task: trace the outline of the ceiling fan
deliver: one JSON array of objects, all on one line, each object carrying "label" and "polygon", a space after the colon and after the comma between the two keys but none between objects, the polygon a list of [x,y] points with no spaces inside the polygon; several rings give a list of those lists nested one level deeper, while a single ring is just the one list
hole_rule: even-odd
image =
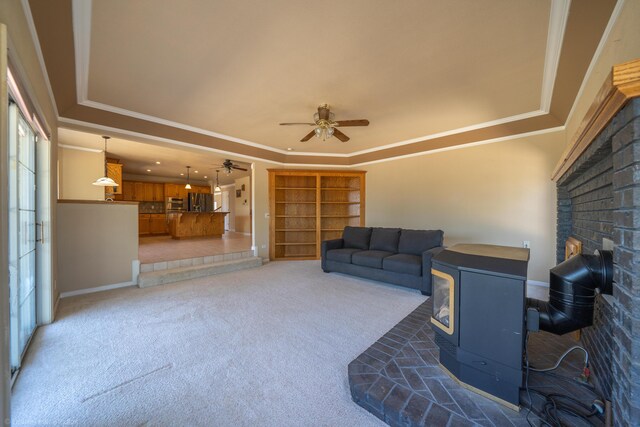
[{"label": "ceiling fan", "polygon": [[245,171],[249,170],[247,169],[239,166],[228,159],[225,159],[223,163],[220,165],[215,165],[214,168],[223,168],[227,174],[231,174],[233,170]]},{"label": "ceiling fan", "polygon": [[304,125],[315,126],[315,129],[303,137],[300,141],[303,142],[307,141],[315,135],[315,136],[324,140],[333,136],[344,142],[348,141],[350,138],[338,129],[336,127],[359,126],[369,126],[369,121],[365,119],[353,120],[346,120],[334,121],[335,114],[331,112],[328,104],[321,104],[318,108],[318,112],[314,114],[314,123],[280,123],[280,125]]}]

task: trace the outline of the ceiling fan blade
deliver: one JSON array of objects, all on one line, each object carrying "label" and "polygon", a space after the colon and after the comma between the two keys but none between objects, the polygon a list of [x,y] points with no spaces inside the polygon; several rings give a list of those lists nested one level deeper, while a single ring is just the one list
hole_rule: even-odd
[{"label": "ceiling fan blade", "polygon": [[333,135],[341,141],[343,142],[347,142],[350,138],[344,134],[344,133],[339,130],[335,128],[334,127],[334,131]]},{"label": "ceiling fan blade", "polygon": [[334,126],[346,127],[349,126],[368,126],[370,122],[366,119],[360,119],[358,120],[344,120],[336,121]]},{"label": "ceiling fan blade", "polygon": [[234,166],[231,166],[231,168],[242,171],[247,171],[248,169],[240,167],[236,165],[232,165]]},{"label": "ceiling fan blade", "polygon": [[309,133],[300,140],[300,142],[303,142],[307,141],[312,138],[315,134],[315,129]]},{"label": "ceiling fan blade", "polygon": [[284,126],[293,125],[310,125],[312,126],[316,124],[314,123],[281,123],[278,125],[286,125]]}]

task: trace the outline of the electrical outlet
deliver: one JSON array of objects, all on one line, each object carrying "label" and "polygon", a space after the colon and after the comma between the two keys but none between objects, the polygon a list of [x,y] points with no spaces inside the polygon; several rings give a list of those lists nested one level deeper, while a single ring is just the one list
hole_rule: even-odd
[{"label": "electrical outlet", "polygon": [[266,249],[267,245],[266,247],[266,244],[265,244],[261,245],[262,250],[263,249]]},{"label": "electrical outlet", "polygon": [[526,240],[524,241],[523,242],[523,248],[530,248],[530,241]]},{"label": "electrical outlet", "polygon": [[269,212],[265,212],[264,217],[265,219],[269,219],[270,217],[270,216]]}]

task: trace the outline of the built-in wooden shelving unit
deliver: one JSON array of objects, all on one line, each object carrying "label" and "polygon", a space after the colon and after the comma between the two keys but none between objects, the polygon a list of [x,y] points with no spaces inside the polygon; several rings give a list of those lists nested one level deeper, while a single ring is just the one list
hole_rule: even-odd
[{"label": "built-in wooden shelving unit", "polygon": [[323,240],[339,238],[345,226],[365,226],[365,171],[329,171],[270,169],[269,174],[270,214],[270,256],[271,260],[286,259],[318,259],[320,255],[320,245]]}]

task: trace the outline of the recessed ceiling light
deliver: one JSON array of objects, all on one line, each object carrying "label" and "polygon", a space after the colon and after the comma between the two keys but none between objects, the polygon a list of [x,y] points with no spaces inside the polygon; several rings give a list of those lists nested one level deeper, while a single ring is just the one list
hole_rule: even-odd
[{"label": "recessed ceiling light", "polygon": [[184,176],[184,173],[180,173],[181,176]]},{"label": "recessed ceiling light", "polygon": [[145,171],[150,172],[151,172],[151,169],[148,169]]},{"label": "recessed ceiling light", "polygon": [[205,176],[204,176],[205,179],[209,177]]},{"label": "recessed ceiling light", "polygon": [[197,169],[196,171],[195,169],[194,173],[198,173]]},{"label": "recessed ceiling light", "polygon": [[295,150],[291,147],[289,147],[288,146],[287,151],[293,151]]},{"label": "recessed ceiling light", "polygon": [[159,165],[162,163],[159,161],[154,162],[158,165]]}]

